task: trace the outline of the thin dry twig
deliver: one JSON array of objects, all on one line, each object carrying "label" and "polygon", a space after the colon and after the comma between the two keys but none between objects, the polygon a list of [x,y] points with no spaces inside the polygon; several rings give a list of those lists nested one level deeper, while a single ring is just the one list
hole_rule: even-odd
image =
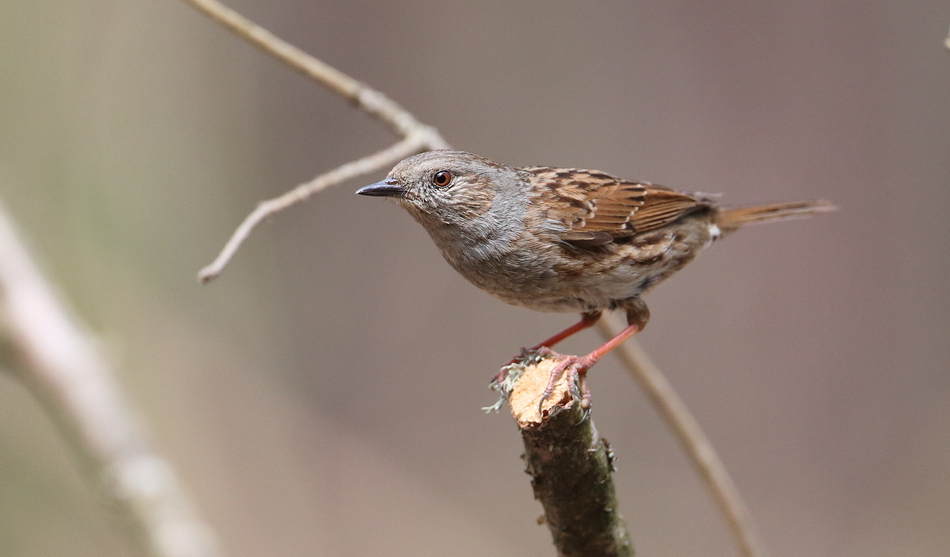
[{"label": "thin dry twig", "polygon": [[4,210],[0,205],[0,311],[3,315],[7,349],[2,351],[2,365],[10,367],[51,415],[76,454],[98,492],[133,538],[142,553],[158,557],[212,557],[219,554],[210,528],[199,519],[191,503],[184,494],[170,465],[150,448],[109,367],[80,323],[69,314],[33,262]]},{"label": "thin dry twig", "polygon": [[[767,557],[767,551],[758,536],[751,516],[724,464],[694,417],[663,374],[652,362],[635,339],[630,339],[613,351],[649,398],[657,411],[678,440],[727,521],[730,530],[744,557]],[[597,322],[597,327],[604,339],[613,338],[616,333],[606,316]]]},{"label": "thin dry twig", "polygon": [[199,280],[205,284],[217,277],[255,227],[264,219],[302,201],[317,191],[355,177],[383,169],[416,152],[432,149],[445,149],[450,147],[435,128],[422,124],[410,113],[382,93],[356,80],[279,38],[216,0],[184,0],[240,37],[289,66],[354,103],[356,107],[375,117],[404,139],[392,147],[344,165],[292,190],[277,198],[263,202],[239,226],[215,261],[199,272]]},{"label": "thin dry twig", "polygon": [[205,284],[218,276],[253,230],[260,222],[307,198],[311,195],[330,186],[338,184],[355,177],[372,172],[387,165],[391,166],[400,160],[422,149],[427,145],[421,137],[413,135],[376,154],[343,165],[306,183],[302,184],[280,196],[260,203],[254,211],[250,213],[236,230],[216,259],[199,272],[199,280]]}]

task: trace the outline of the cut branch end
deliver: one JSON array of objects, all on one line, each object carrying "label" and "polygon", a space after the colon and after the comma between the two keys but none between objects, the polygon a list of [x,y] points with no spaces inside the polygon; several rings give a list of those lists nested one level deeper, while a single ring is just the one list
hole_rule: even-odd
[{"label": "cut branch end", "polygon": [[551,395],[541,403],[541,399],[550,377],[551,370],[559,363],[558,359],[533,355],[509,368],[509,374],[513,379],[502,383],[513,416],[521,429],[525,450],[526,471],[531,477],[535,496],[542,504],[544,511],[543,521],[550,529],[559,556],[595,556],[628,557],[634,554],[628,531],[619,511],[612,478],[613,455],[606,441],[600,437],[591,419],[585,416],[577,391],[566,377],[558,380]]}]

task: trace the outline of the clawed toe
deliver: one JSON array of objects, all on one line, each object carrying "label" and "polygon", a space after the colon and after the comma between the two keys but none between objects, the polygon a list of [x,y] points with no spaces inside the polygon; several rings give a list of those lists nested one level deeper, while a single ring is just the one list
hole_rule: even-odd
[{"label": "clawed toe", "polygon": [[557,353],[548,347],[542,346],[528,350],[522,349],[522,355],[500,369],[491,382],[492,389],[500,392],[503,398],[507,398],[513,385],[523,373],[525,367],[533,365],[543,360],[552,360],[556,363],[551,369],[547,383],[538,401],[538,413],[545,415],[544,403],[551,398],[559,381],[566,376],[568,382],[567,389],[573,399],[578,401],[584,412],[581,423],[589,417],[591,402],[591,393],[585,375],[597,360],[588,355],[582,357]]},{"label": "clawed toe", "polygon": [[570,355],[564,355],[558,354],[547,348],[541,348],[538,353],[544,350],[544,356],[560,360],[559,362],[551,371],[549,380],[540,398],[538,408],[539,412],[543,414],[543,405],[551,396],[557,383],[566,372],[569,384],[568,388],[574,398],[579,398],[581,405],[585,412],[584,420],[589,412],[591,395],[586,378],[586,373],[592,365],[586,358]]}]

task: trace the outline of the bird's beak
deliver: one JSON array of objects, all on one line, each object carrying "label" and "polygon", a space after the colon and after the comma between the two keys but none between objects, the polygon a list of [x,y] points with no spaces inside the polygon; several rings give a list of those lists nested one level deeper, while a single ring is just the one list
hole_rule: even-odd
[{"label": "bird's beak", "polygon": [[394,180],[388,179],[360,188],[356,193],[360,195],[389,197],[403,197],[406,192],[405,188],[397,184]]}]

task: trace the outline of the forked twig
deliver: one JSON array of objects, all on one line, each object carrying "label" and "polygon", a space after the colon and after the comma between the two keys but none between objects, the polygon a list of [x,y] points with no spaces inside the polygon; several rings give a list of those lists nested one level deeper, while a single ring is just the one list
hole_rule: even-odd
[{"label": "forked twig", "polygon": [[[730,530],[744,557],[767,557],[767,551],[758,536],[751,516],[724,464],[696,420],[663,374],[650,360],[634,337],[613,350],[629,373],[638,383],[669,428],[674,434],[725,517]],[[605,339],[613,338],[616,333],[606,316],[598,321],[597,328]]]},{"label": "forked twig", "polygon": [[355,177],[380,170],[416,152],[432,149],[444,149],[450,147],[436,129],[421,123],[410,113],[382,93],[358,81],[286,42],[216,0],[184,0],[240,37],[289,66],[354,103],[356,107],[375,117],[404,139],[390,148],[346,164],[330,172],[323,174],[279,197],[261,203],[244,221],[233,234],[215,261],[199,272],[199,280],[205,284],[217,277],[256,226],[264,219],[302,201],[317,191]]},{"label": "forked twig", "polygon": [[218,276],[256,226],[265,219],[291,206],[304,200],[313,194],[328,187],[387,166],[391,166],[400,160],[424,148],[427,144],[424,138],[411,134],[409,137],[378,153],[345,164],[306,183],[302,184],[280,196],[260,203],[255,210],[250,213],[235,231],[223,249],[214,261],[199,272],[199,280],[203,283],[207,283]]}]

